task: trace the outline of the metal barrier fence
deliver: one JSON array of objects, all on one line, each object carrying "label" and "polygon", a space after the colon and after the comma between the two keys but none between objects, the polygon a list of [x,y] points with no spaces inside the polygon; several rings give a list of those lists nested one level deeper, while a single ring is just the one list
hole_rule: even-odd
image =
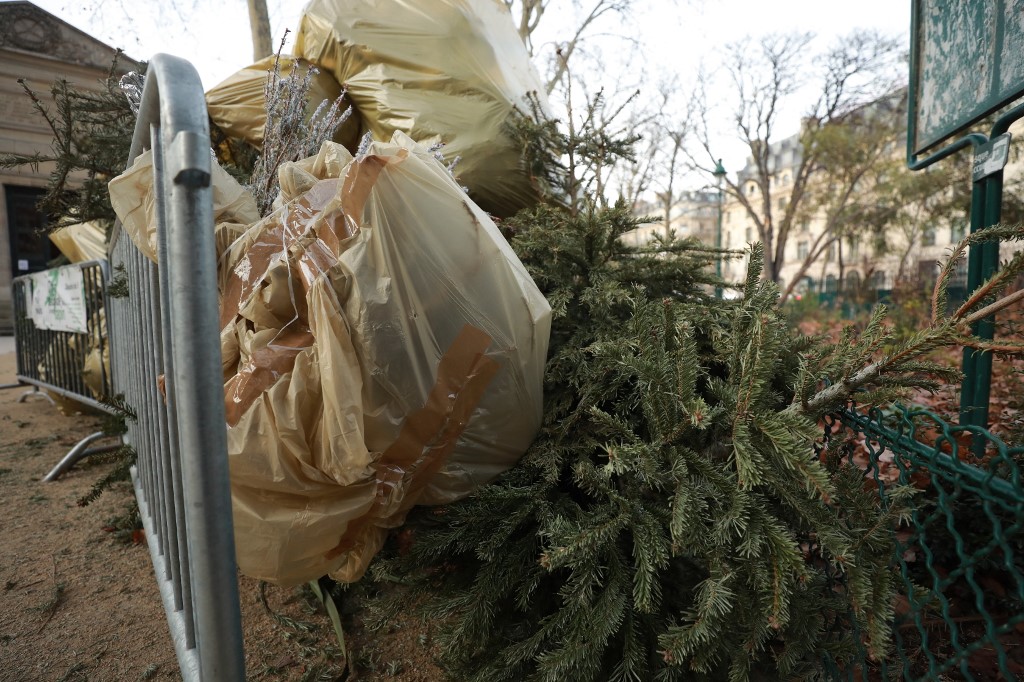
[{"label": "metal barrier fence", "polygon": [[[895,484],[917,487],[910,523],[893,531],[897,549],[892,564],[902,578],[903,595],[895,606],[894,653],[887,661],[870,662],[862,650],[858,661],[833,662],[833,674],[836,679],[973,680],[1024,680],[1024,483],[1021,476],[1024,447],[1008,447],[1000,438],[977,426],[952,426],[930,411],[895,406],[887,410],[846,411],[830,419],[820,448],[864,470],[866,483],[877,487],[883,507],[891,504],[886,491]],[[983,440],[984,453],[979,460],[972,451],[972,442]]]},{"label": "metal barrier fence", "polygon": [[[97,409],[106,409],[100,399],[109,393],[109,372],[103,357],[106,343],[106,329],[104,312],[106,295],[107,263],[102,261],[90,261],[14,278],[13,288],[17,378],[20,383],[44,389]],[[66,281],[80,281],[82,297],[76,301],[80,309],[75,311],[72,320],[36,320],[32,310],[32,299],[39,294],[35,289],[45,287],[42,298],[53,298],[46,289],[58,287]],[[99,364],[93,381],[87,383],[83,374],[88,356],[94,350],[99,353]],[[23,401],[28,395],[23,395],[18,401]]]},{"label": "metal barrier fence", "polygon": [[183,679],[216,682],[244,679],[245,674],[226,447],[210,174],[211,159],[205,98],[197,72],[187,61],[157,54],[149,63],[129,164],[147,147],[154,153],[154,188],[159,267],[142,255],[117,225],[110,239],[110,266],[127,281],[127,297],[110,298],[109,316],[114,390],[138,416],[129,422],[125,442],[135,449],[138,460],[131,474]]},{"label": "metal barrier fence", "polygon": [[[16,372],[18,382],[1,388],[12,388],[27,385],[33,388],[18,398],[21,403],[31,396],[41,396],[54,403],[51,393],[96,410],[110,411],[103,399],[111,393],[106,318],[106,285],[109,275],[106,261],[89,261],[17,277],[13,282]],[[88,455],[110,450],[113,446],[89,447],[94,442],[105,437],[104,433],[96,432],[79,441],[43,480],[53,481],[75,462]]]}]

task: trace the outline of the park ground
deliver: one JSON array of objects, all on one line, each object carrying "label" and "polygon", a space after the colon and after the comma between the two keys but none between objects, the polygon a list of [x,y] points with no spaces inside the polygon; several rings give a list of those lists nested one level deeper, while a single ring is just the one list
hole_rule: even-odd
[{"label": "park ground", "polygon": [[[85,509],[76,503],[113,465],[86,461],[51,484],[41,480],[79,439],[98,429],[99,417],[63,414],[38,395],[18,403],[26,387],[0,390],[0,662],[0,682],[177,680],[181,678],[143,533],[120,523],[132,498],[128,482],[118,483]],[[352,672],[345,676],[339,663],[337,640],[327,618],[313,606],[307,590],[259,585],[255,580],[239,578],[248,675],[249,680],[393,680],[409,682],[432,682],[443,678],[433,660],[430,629],[411,617],[372,633],[361,624],[360,590],[350,590],[353,599],[342,605]],[[10,337],[0,337],[0,385],[15,382],[15,358]]]}]

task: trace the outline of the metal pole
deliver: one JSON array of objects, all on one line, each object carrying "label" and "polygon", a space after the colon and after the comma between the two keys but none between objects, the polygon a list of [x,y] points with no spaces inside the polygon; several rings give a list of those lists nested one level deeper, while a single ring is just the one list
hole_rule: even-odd
[{"label": "metal pole", "polygon": [[[204,681],[244,679],[245,669],[241,648],[217,647],[220,642],[241,643],[240,611],[233,534],[220,350],[216,266],[210,181],[211,161],[207,114],[198,75],[189,63],[164,56],[164,60],[152,59],[149,69],[157,71],[163,83],[194,82],[199,94],[185,101],[170,99],[161,110],[163,143],[169,148],[166,177],[169,191],[170,229],[167,237],[169,282],[172,362],[186,508],[186,522],[190,537],[204,550],[191,553],[192,577],[196,584],[193,598],[197,603],[196,636]],[[203,200],[189,201],[184,198],[190,191]],[[196,347],[196,338],[206,341]]]},{"label": "metal pole", "polygon": [[[992,369],[992,354],[988,352],[975,352],[975,381],[974,394],[976,410],[974,423],[987,429]],[[1003,170],[987,178],[985,201],[985,227],[999,223],[1001,219],[1001,208],[1003,184]],[[981,281],[983,282],[995,274],[998,269],[1000,245],[998,241],[981,244]],[[995,328],[995,319],[994,315],[982,320],[978,325],[977,334],[981,339],[990,340],[994,338]]]},{"label": "metal pole", "polygon": [[[716,279],[720,282],[722,278],[722,225],[723,203],[723,181],[726,175],[726,172],[722,164],[721,159],[719,159],[713,173],[716,179],[718,208],[717,213],[716,244],[718,251],[716,255]],[[717,299],[722,299],[723,295],[723,289],[720,283],[715,286],[715,295]]]},{"label": "metal pole", "polygon": [[[992,365],[992,353],[975,351],[965,348],[963,354],[963,366],[964,378],[961,400],[961,424],[987,428],[990,396]],[[1001,211],[1004,171],[1001,169],[972,184],[971,233],[998,223],[1001,219]],[[998,241],[971,246],[968,260],[968,276],[967,289],[969,295],[998,270],[1000,245]],[[1002,115],[994,124],[988,139],[992,141],[1007,133],[1011,124],[1024,117],[1024,104],[1019,104]],[[982,340],[994,339],[995,323],[993,315],[972,326],[972,332]],[[977,450],[985,445],[980,438],[974,438],[975,454],[982,455]]]},{"label": "metal pole", "polygon": [[[962,385],[960,415],[960,425],[976,424],[974,420],[976,409],[975,391],[977,372],[976,362],[977,358],[973,349],[965,347],[962,354],[962,370],[964,377]],[[972,188],[970,216],[970,233],[973,234],[986,226],[985,218],[986,196],[986,179],[973,183]],[[982,283],[982,249],[971,245],[968,256],[967,291],[969,295]],[[978,334],[980,322],[972,327],[973,333]]]}]

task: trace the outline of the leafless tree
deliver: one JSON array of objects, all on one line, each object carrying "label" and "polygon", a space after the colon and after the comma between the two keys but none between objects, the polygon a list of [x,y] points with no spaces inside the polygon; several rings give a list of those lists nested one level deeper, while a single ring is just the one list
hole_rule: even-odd
[{"label": "leafless tree", "polygon": [[[577,20],[570,36],[565,40],[555,41],[554,54],[550,56],[550,72],[544,85],[549,95],[565,79],[570,60],[576,52],[581,43],[602,17],[613,15],[625,16],[635,0],[574,0],[573,4],[577,11]],[[551,4],[551,0],[503,0],[511,13],[520,35],[531,57],[538,57],[538,50],[534,42],[534,36],[545,13]]]},{"label": "leafless tree", "polygon": [[643,199],[653,194],[656,208],[661,212],[666,232],[670,226],[670,213],[680,198],[683,176],[689,169],[684,150],[688,135],[689,108],[686,102],[679,102],[684,91],[676,77],[665,79],[657,86],[655,98],[638,96],[631,103],[623,128],[638,137],[632,162],[619,164],[613,171],[613,179],[617,192],[631,205],[646,211],[652,205]]},{"label": "leafless tree", "polygon": [[253,47],[253,61],[258,61],[263,58],[269,56],[273,53],[269,15],[266,0],[247,0],[250,20],[250,24]]},{"label": "leafless tree", "polygon": [[895,143],[900,134],[905,114],[905,100],[899,96],[889,96],[869,103],[814,131],[813,147],[817,166],[806,185],[803,197],[805,221],[813,216],[819,220],[818,231],[794,276],[788,279],[781,298],[787,299],[812,266],[820,260],[836,260],[841,288],[845,266],[843,245],[860,241],[877,231],[886,229],[886,224],[868,220],[868,216],[889,189],[883,180],[894,175],[909,173]]},{"label": "leafless tree", "polygon": [[[838,228],[861,178],[882,155],[886,145],[872,137],[868,149],[861,149],[855,167],[836,164],[830,169],[821,166],[832,132],[871,101],[882,101],[895,88],[894,67],[900,55],[897,42],[875,32],[857,31],[843,38],[816,61],[815,68],[807,69],[813,36],[806,33],[775,34],[753,41],[748,39],[729,46],[724,71],[732,87],[731,117],[735,133],[750,151],[753,173],[747,178],[726,179],[726,192],[744,208],[765,247],[764,276],[778,282],[784,264],[786,245],[797,227],[814,210],[823,210],[832,218],[808,254],[807,268],[838,239]],[[804,87],[805,81],[816,81],[818,95],[804,116],[799,133],[799,155],[791,171],[791,181],[781,196],[775,185],[780,118],[784,105]],[[710,175],[720,154],[716,148],[711,120],[717,113],[708,103],[709,78],[701,77],[696,93],[692,145],[687,155],[697,168]],[[835,172],[830,180],[820,181],[820,175]],[[743,191],[753,183],[755,192]],[[784,195],[786,202],[776,201]]]},{"label": "leafless tree", "polygon": [[[272,41],[267,0],[246,0],[250,21],[254,60],[257,61],[274,53]],[[107,21],[123,24],[128,35],[132,35],[131,27],[137,19],[138,9],[136,5],[125,0],[85,0],[81,6],[84,11],[91,12],[94,18],[102,17]],[[180,27],[180,30],[188,31],[190,22],[195,20],[201,9],[200,0],[165,0],[159,3],[154,3],[152,11],[156,13],[155,21],[162,25],[172,22]],[[109,19],[113,15],[121,18]]]}]

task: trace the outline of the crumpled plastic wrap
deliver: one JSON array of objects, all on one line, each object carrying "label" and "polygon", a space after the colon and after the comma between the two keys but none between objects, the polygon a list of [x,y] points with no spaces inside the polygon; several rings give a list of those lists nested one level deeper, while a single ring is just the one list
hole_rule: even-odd
[{"label": "crumpled plastic wrap", "polygon": [[106,258],[106,239],[104,229],[95,222],[86,222],[67,226],[50,233],[49,237],[51,241],[72,264],[93,260],[101,260]]},{"label": "crumpled plastic wrap", "polygon": [[338,82],[344,84],[364,126],[378,140],[388,140],[397,129],[421,143],[442,142],[447,160],[461,157],[455,172],[480,206],[494,215],[505,217],[537,202],[538,194],[521,162],[520,154],[503,129],[515,106],[530,113],[526,97],[532,91],[544,102],[544,89],[505,7],[496,0],[437,0],[422,5],[371,0],[313,0],[305,7],[296,36],[295,53],[332,74]]},{"label": "crumpled plastic wrap", "polygon": [[446,503],[467,495],[513,465],[533,441],[542,419],[542,380],[550,326],[550,307],[489,217],[467,197],[443,166],[425,149],[398,132],[391,143],[373,143],[366,154],[353,161],[343,147],[326,143],[317,157],[281,168],[282,206],[243,235],[223,254],[221,335],[235,532],[239,566],[246,575],[289,586],[329,574],[343,582],[360,578],[390,529],[400,524],[412,505]]},{"label": "crumpled plastic wrap", "polygon": [[[157,261],[157,242],[153,185],[153,164],[151,151],[146,151],[137,157],[130,168],[112,180],[108,185],[111,204],[122,223],[122,228],[139,250],[153,261]],[[259,220],[260,216],[254,198],[212,158],[211,180],[215,223],[228,223],[248,225]]]},{"label": "crumpled plastic wrap", "polygon": [[[273,69],[276,56],[270,56],[233,74],[206,93],[207,106],[210,117],[229,136],[245,140],[257,148],[262,148],[266,121],[265,87],[269,72]],[[350,105],[334,75],[318,68],[319,72],[313,76],[308,94],[307,117],[311,115],[323,101],[332,102],[339,97],[343,97],[342,112]],[[360,127],[358,116],[351,116],[337,128],[334,141],[354,150],[360,138]],[[287,77],[292,73],[295,59],[288,55],[281,55],[279,71],[281,78]],[[304,60],[299,60],[299,74],[304,75],[311,64]]]}]

